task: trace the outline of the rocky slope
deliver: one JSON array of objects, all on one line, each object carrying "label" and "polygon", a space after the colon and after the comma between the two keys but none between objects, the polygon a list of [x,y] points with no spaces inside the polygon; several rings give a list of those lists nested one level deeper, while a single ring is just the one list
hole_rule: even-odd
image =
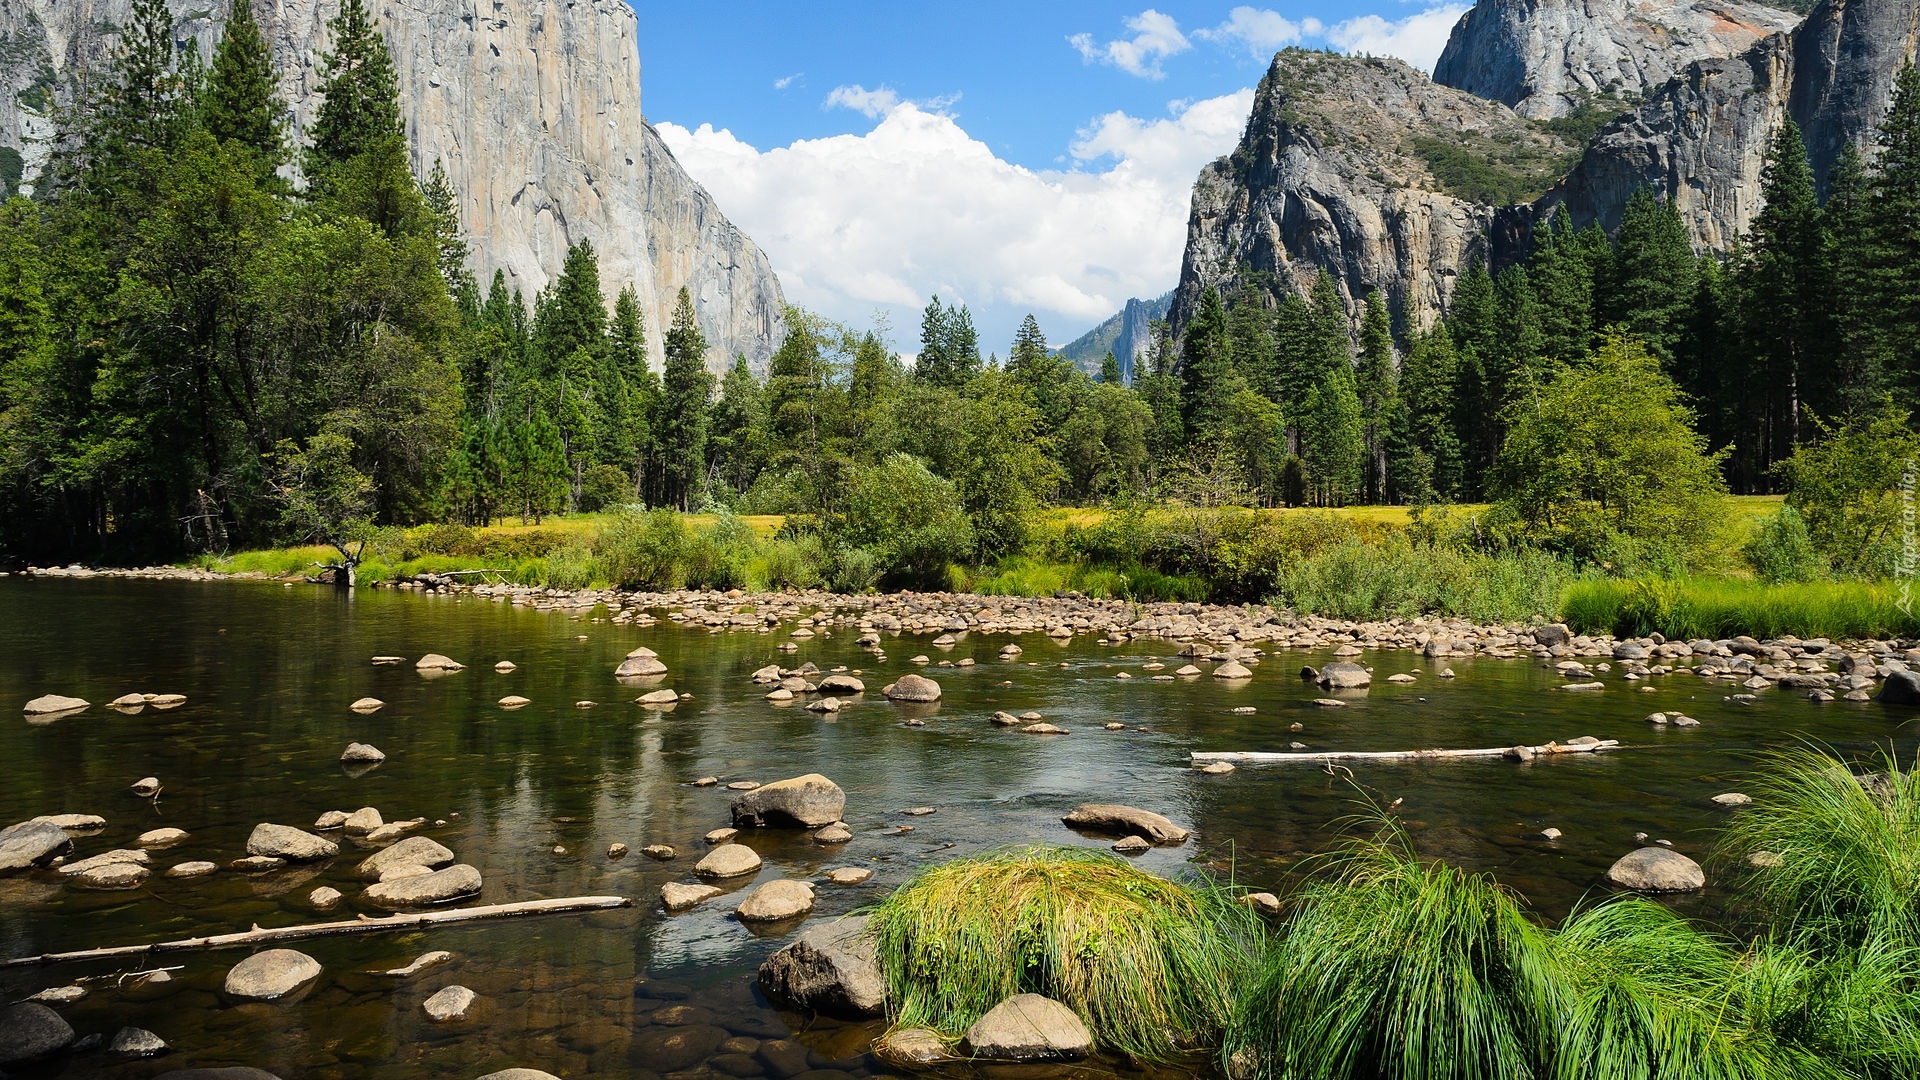
[{"label": "rocky slope", "polygon": [[[1491,189],[1538,195],[1571,161],[1579,149],[1497,103],[1438,85],[1401,61],[1288,50],[1278,55],[1260,85],[1243,141],[1233,154],[1205,167],[1195,185],[1180,287],[1176,290],[1172,322],[1183,327],[1206,286],[1236,287],[1243,266],[1304,287],[1324,268],[1355,308],[1371,290],[1384,289],[1390,305],[1423,325],[1444,308],[1455,283],[1454,269],[1483,256],[1498,200],[1480,194]],[[1461,147],[1482,155],[1494,165],[1482,169],[1458,155]]]},{"label": "rocky slope", "polygon": [[1676,199],[1700,250],[1724,251],[1745,233],[1759,207],[1759,177],[1770,141],[1789,115],[1801,126],[1821,180],[1848,142],[1870,151],[1899,71],[1920,45],[1920,0],[1820,0],[1797,29],[1761,39],[1740,56],[1694,61],[1652,92],[1643,104],[1604,127],[1582,150],[1559,144],[1546,128],[1501,104],[1442,87],[1391,61],[1283,52],[1263,82],[1240,148],[1202,171],[1194,191],[1187,249],[1172,319],[1178,331],[1207,286],[1235,287],[1241,265],[1298,282],[1326,268],[1351,302],[1380,287],[1421,326],[1443,309],[1458,274],[1469,260],[1489,256],[1496,265],[1524,256],[1532,226],[1566,205],[1578,226],[1597,220],[1611,230],[1634,191],[1647,186]]},{"label": "rocky slope", "polygon": [[1170,292],[1152,300],[1130,299],[1123,309],[1081,337],[1058,350],[1059,354],[1087,373],[1097,376],[1109,350],[1119,361],[1123,378],[1130,382],[1138,364],[1142,362],[1151,346],[1151,321],[1166,318],[1174,295]]},{"label": "rocky slope", "polygon": [[1759,179],[1770,141],[1789,115],[1801,126],[1817,176],[1823,181],[1844,145],[1851,142],[1869,153],[1890,101],[1895,77],[1920,44],[1920,0],[1823,0],[1795,32],[1767,38],[1741,57],[1692,63],[1639,108],[1596,135],[1579,165],[1530,214],[1535,219],[1565,204],[1578,222],[1597,220],[1612,228],[1628,195],[1648,185],[1675,198],[1702,250],[1723,250],[1745,233],[1759,207]]},{"label": "rocky slope", "polygon": [[[688,176],[642,114],[636,17],[623,0],[371,0],[394,55],[405,117],[420,174],[438,157],[465,198],[463,217],[474,242],[473,268],[484,282],[498,269],[531,298],[559,268],[569,244],[590,239],[600,254],[603,283],[611,292],[630,282],[641,300],[655,357],[679,288],[690,288],[716,369],[741,353],[762,369],[783,331],[784,298],[765,256]],[[103,72],[132,0],[0,0],[0,146],[21,150],[30,176],[43,150],[49,102],[67,100],[76,82]],[[318,106],[316,60],[327,44],[325,22],[337,12],[337,0],[254,0],[254,9],[272,46],[295,129],[302,129]],[[179,41],[210,51],[231,0],[171,0]]]},{"label": "rocky slope", "polygon": [[1589,102],[1637,102],[1692,61],[1740,56],[1764,38],[1798,25],[1800,16],[1771,6],[1727,0],[1480,0],[1455,27],[1434,71],[1435,82],[1512,106],[1521,115],[1540,120],[1569,114]]}]

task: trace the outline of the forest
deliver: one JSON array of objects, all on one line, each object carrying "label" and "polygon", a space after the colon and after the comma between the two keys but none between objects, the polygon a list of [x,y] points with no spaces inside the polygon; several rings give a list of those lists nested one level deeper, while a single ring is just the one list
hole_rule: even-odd
[{"label": "forest", "polygon": [[[456,193],[439,166],[414,174],[387,45],[362,0],[348,0],[330,26],[318,114],[300,138],[287,129],[270,52],[244,2],[207,60],[176,47],[163,0],[139,0],[110,75],[60,117],[58,150],[30,196],[7,201],[0,238],[0,556],[13,563],[178,561],[303,542],[350,549],[409,526],[463,529],[591,511],[782,515],[785,572],[760,572],[760,584],[963,584],[1032,559],[1108,564],[1127,574],[1118,591],[1186,595],[1153,575],[1195,576],[1200,597],[1301,600],[1316,583],[1286,580],[1289,562],[1356,542],[1388,558],[1499,560],[1514,575],[1731,573],[1774,581],[1892,577],[1899,562],[1898,485],[1920,446],[1909,423],[1920,377],[1920,74],[1905,70],[1872,154],[1846,153],[1820,183],[1791,123],[1772,144],[1754,227],[1732,253],[1696,254],[1675,204],[1643,189],[1612,234],[1560,214],[1538,229],[1524,263],[1463,273],[1443,319],[1423,330],[1370,294],[1354,310],[1325,274],[1303,287],[1243,269],[1174,336],[1163,324],[1129,384],[1114,357],[1092,375],[1056,355],[1030,315],[1002,357],[984,351],[966,306],[929,300],[908,362],[883,327],[854,328],[797,308],[763,378],[741,359],[715,377],[690,297],[680,294],[656,372],[633,290],[606,294],[591,245],[575,244],[555,279],[531,299],[473,276]],[[1154,512],[1413,505],[1415,528],[1392,538],[1323,523],[1168,525]],[[1727,493],[1786,493],[1786,504],[1748,535],[1729,535]],[[1100,525],[1047,532],[1045,509],[1102,507]],[[602,553],[582,581],[648,578]],[[661,526],[616,520],[631,538]]]}]

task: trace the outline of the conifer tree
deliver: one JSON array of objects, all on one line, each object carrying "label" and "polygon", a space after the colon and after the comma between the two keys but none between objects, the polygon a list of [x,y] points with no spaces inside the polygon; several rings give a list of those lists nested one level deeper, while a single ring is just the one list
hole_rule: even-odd
[{"label": "conifer tree", "polygon": [[1328,370],[1320,384],[1310,391],[1301,409],[1302,457],[1306,463],[1308,480],[1319,505],[1333,507],[1348,505],[1359,495],[1363,477],[1364,417],[1351,366],[1343,363]]},{"label": "conifer tree", "polygon": [[1295,409],[1316,382],[1319,372],[1319,348],[1314,332],[1313,311],[1305,297],[1295,290],[1282,297],[1274,318],[1274,360],[1269,381],[1259,388],[1284,409]]},{"label": "conifer tree", "polygon": [[1698,263],[1691,245],[1690,233],[1673,200],[1658,195],[1650,188],[1641,188],[1630,196],[1616,240],[1616,249],[1607,284],[1610,303],[1601,313],[1602,324],[1622,324],[1668,365],[1674,361],[1676,347],[1682,338],[1696,284]]},{"label": "conifer tree", "polygon": [[1569,211],[1562,205],[1546,228],[1537,233],[1535,248],[1528,262],[1529,277],[1540,316],[1542,355],[1564,364],[1587,355],[1593,341],[1594,268],[1574,229]]},{"label": "conifer tree", "polygon": [[1878,348],[1898,386],[1902,402],[1911,406],[1920,396],[1920,260],[1914,257],[1920,250],[1920,73],[1910,61],[1897,76],[1892,106],[1880,129],[1880,148],[1872,172],[1866,256],[1870,263]]},{"label": "conifer tree", "polygon": [[1455,408],[1462,361],[1451,336],[1449,323],[1441,323],[1428,333],[1417,337],[1409,350],[1401,376],[1399,413],[1390,473],[1401,500],[1422,501],[1429,498],[1458,499],[1463,487],[1463,451],[1456,424]]},{"label": "conifer tree", "polygon": [[1388,440],[1392,414],[1395,407],[1397,372],[1391,319],[1381,292],[1376,290],[1369,294],[1362,326],[1360,364],[1356,377],[1356,386],[1364,428],[1365,462],[1363,497],[1369,503],[1384,502],[1387,496]]},{"label": "conifer tree", "polygon": [[[1829,172],[1821,221],[1826,234],[1822,292],[1828,301],[1837,365],[1838,395],[1830,411],[1841,415],[1866,412],[1885,391],[1885,355],[1876,331],[1875,277],[1868,240],[1872,234],[1871,184],[1864,161],[1856,145],[1846,142]],[[1683,388],[1698,396],[1701,392],[1682,379]]]},{"label": "conifer tree", "polygon": [[1809,389],[1824,399],[1820,367],[1830,352],[1821,274],[1826,263],[1825,238],[1812,170],[1798,126],[1789,118],[1773,140],[1761,177],[1763,206],[1750,227],[1741,282],[1753,366],[1748,375],[1758,385],[1775,388],[1765,413],[1768,432],[1764,460],[1767,464],[1789,455],[1801,440],[1802,418]]},{"label": "conifer tree", "polygon": [[436,249],[438,265],[450,293],[457,296],[474,290],[474,281],[466,266],[470,250],[460,216],[458,192],[454,188],[441,160],[436,158],[422,192]]},{"label": "conifer tree", "polygon": [[1106,385],[1120,385],[1123,380],[1120,363],[1114,352],[1110,348],[1102,359],[1099,381]]},{"label": "conifer tree", "polygon": [[1187,441],[1197,442],[1219,437],[1225,430],[1228,402],[1239,387],[1234,380],[1232,345],[1224,304],[1217,290],[1209,288],[1203,294],[1199,310],[1186,326],[1181,343],[1182,366],[1180,372],[1184,410],[1183,420]]},{"label": "conifer tree", "polygon": [[217,142],[240,144],[254,156],[259,179],[266,182],[287,161],[282,129],[284,103],[277,97],[275,72],[268,46],[253,15],[251,0],[235,0],[233,11],[224,28],[207,81],[201,109],[204,126]]},{"label": "conifer tree", "polygon": [[1027,314],[1018,329],[1009,354],[1007,367],[1017,383],[1027,390],[1044,423],[1051,431],[1065,420],[1072,403],[1066,392],[1068,378],[1071,372],[1069,363],[1050,349],[1034,315]]},{"label": "conifer tree", "polygon": [[696,318],[688,289],[681,287],[665,338],[665,367],[661,408],[657,426],[664,460],[666,502],[682,510],[692,509],[706,470],[710,398],[713,380],[705,365],[707,344]]},{"label": "conifer tree", "polygon": [[384,140],[404,136],[399,110],[396,76],[387,43],[364,0],[343,0],[339,14],[327,24],[333,40],[319,63],[321,104],[308,135],[311,140],[307,170],[310,180],[321,181],[329,170],[373,149]]}]

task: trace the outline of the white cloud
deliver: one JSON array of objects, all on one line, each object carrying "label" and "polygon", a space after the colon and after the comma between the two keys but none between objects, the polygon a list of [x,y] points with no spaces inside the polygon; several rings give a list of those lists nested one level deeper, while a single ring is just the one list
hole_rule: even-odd
[{"label": "white cloud", "polygon": [[731,219],[767,251],[791,301],[836,319],[865,324],[878,306],[891,320],[902,345],[910,346],[929,293],[972,307],[986,349],[1003,353],[1021,316],[1032,311],[1055,340],[1066,340],[1120,308],[1130,296],[1157,296],[1177,283],[1193,180],[1201,166],[1233,148],[1252,106],[1251,89],[1146,118],[1115,112],[1093,119],[1070,146],[1071,168],[1035,171],[1003,161],[949,116],[898,100],[868,133],[801,141],[762,151],[706,124],[693,131],[665,122],[658,129],[692,176],[706,186]]},{"label": "white cloud", "polygon": [[1232,9],[1227,20],[1213,28],[1194,31],[1194,37],[1230,48],[1239,46],[1262,61],[1281,49],[1299,43],[1304,37],[1318,37],[1324,29],[1319,20],[1310,18],[1295,22],[1272,10],[1260,9],[1242,5]]},{"label": "white cloud", "polygon": [[1156,80],[1166,77],[1159,61],[1188,50],[1192,47],[1172,17],[1151,8],[1124,20],[1124,24],[1135,36],[1098,43],[1090,32],[1071,35],[1068,40],[1087,63],[1098,62],[1107,63],[1135,76]]},{"label": "white cloud", "polygon": [[1464,3],[1443,3],[1399,20],[1390,21],[1377,15],[1360,16],[1334,25],[1327,32],[1328,41],[1343,51],[1397,57],[1425,72],[1431,72],[1454,26],[1470,6]]},{"label": "white cloud", "polygon": [[789,88],[799,79],[805,74],[803,72],[799,72],[776,79],[773,83],[774,89],[783,91]]},{"label": "white cloud", "polygon": [[890,88],[883,86],[872,91],[856,84],[837,86],[831,91],[823,103],[823,107],[843,107],[862,113],[871,118],[877,118],[891,111],[901,103],[899,95]]}]

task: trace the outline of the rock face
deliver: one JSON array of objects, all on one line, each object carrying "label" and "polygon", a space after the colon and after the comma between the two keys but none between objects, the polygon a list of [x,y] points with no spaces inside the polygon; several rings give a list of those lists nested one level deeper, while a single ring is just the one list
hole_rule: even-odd
[{"label": "rock face", "polygon": [[1766,6],[1732,0],[1481,0],[1458,21],[1434,70],[1435,82],[1511,106],[1524,117],[1540,119],[1569,115],[1586,103],[1633,102],[1693,61],[1739,56],[1768,35],[1793,29],[1801,16]]},{"label": "rock face", "polygon": [[[1760,177],[1769,143],[1789,116],[1800,125],[1821,184],[1848,143],[1871,153],[1898,72],[1920,45],[1920,0],[1820,0],[1796,29],[1755,37],[1744,51],[1728,51],[1741,37],[1793,19],[1763,5],[1712,0],[1484,0],[1458,30],[1444,79],[1502,99],[1489,101],[1434,82],[1398,62],[1283,51],[1263,79],[1241,146],[1202,171],[1194,190],[1185,258],[1171,320],[1178,336],[1208,287],[1238,288],[1243,265],[1288,287],[1303,285],[1324,268],[1352,306],[1377,287],[1420,328],[1445,308],[1462,268],[1484,257],[1500,268],[1525,256],[1534,226],[1566,207],[1576,227],[1617,228],[1629,197],[1644,187],[1675,199],[1699,251],[1726,252],[1746,233],[1760,207]],[[1647,97],[1577,148],[1502,103],[1510,97],[1538,115],[1556,115],[1560,96],[1577,101],[1587,67],[1616,71],[1626,93],[1629,70],[1644,72]],[[1511,180],[1499,189],[1442,178],[1421,152],[1427,138],[1468,155]],[[1656,55],[1675,61],[1672,78],[1658,82]]]},{"label": "rock face", "polygon": [[876,957],[876,948],[866,916],[851,916],[808,928],[791,943],[770,956],[758,970],[759,985],[772,997],[824,1013],[851,1018],[879,1016],[884,1012],[885,986]]},{"label": "rock face", "polygon": [[1021,994],[1000,1003],[975,1022],[966,1032],[965,1045],[975,1057],[1019,1061],[1056,1061],[1082,1059],[1092,1050],[1092,1037],[1084,1022],[1064,1004],[1037,994]]},{"label": "rock face", "polygon": [[1152,300],[1129,299],[1123,309],[1084,335],[1060,349],[1059,354],[1090,375],[1098,375],[1106,354],[1111,351],[1118,361],[1124,382],[1131,382],[1135,375],[1136,365],[1148,352],[1152,343],[1151,320],[1166,318],[1173,296],[1169,293]]},{"label": "rock face", "polygon": [[1419,147],[1495,148],[1538,180],[1531,194],[1542,192],[1576,159],[1577,147],[1529,122],[1506,106],[1435,84],[1419,71],[1397,60],[1335,56],[1290,49],[1277,55],[1257,91],[1253,111],[1238,149],[1203,169],[1194,187],[1183,266],[1170,317],[1177,333],[1194,314],[1206,287],[1238,288],[1242,266],[1274,276],[1283,286],[1308,287],[1320,269],[1329,271],[1354,311],[1371,290],[1383,289],[1390,310],[1404,309],[1417,325],[1427,325],[1449,302],[1456,278],[1450,271],[1484,255],[1494,207],[1444,189]]},{"label": "rock face", "polygon": [[[463,198],[462,219],[474,243],[471,265],[483,288],[497,269],[529,299],[558,272],[570,242],[592,241],[609,298],[630,283],[640,301],[654,364],[663,362],[662,340],[680,287],[688,288],[716,371],[741,352],[761,372],[784,331],[784,295],[763,253],[722,214],[708,193],[688,176],[642,113],[637,17],[623,0],[498,0],[371,0],[392,52],[415,171],[424,177],[438,158]],[[0,12],[0,146],[23,155],[26,176],[36,175],[49,150],[53,108],[69,104],[77,80],[98,77],[109,62],[133,0],[5,0]],[[277,0],[253,5],[281,75],[280,91],[296,131],[304,130],[318,110],[318,59],[330,40],[324,24],[338,12],[338,0]],[[179,41],[193,41],[208,57],[232,0],[170,0]]]},{"label": "rock face", "polygon": [[733,821],[738,826],[772,826],[810,828],[828,825],[840,819],[845,809],[846,799],[844,791],[833,781],[820,774],[809,774],[763,785],[736,798],[731,805]]}]

